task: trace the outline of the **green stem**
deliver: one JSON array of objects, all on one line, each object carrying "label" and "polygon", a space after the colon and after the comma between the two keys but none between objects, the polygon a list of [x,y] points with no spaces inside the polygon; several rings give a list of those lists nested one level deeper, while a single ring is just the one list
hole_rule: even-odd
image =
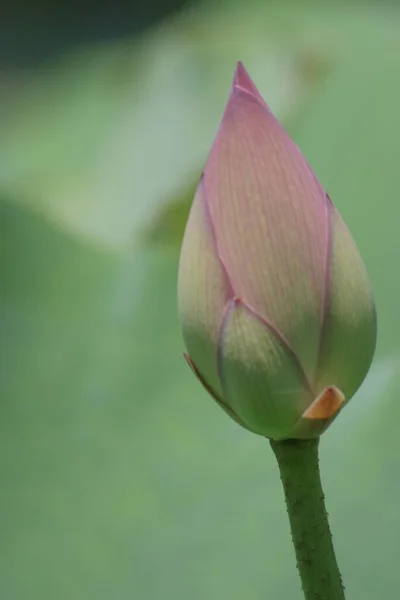
[{"label": "green stem", "polygon": [[305,600],[345,600],[344,589],[335,554],[324,499],[319,470],[318,455],[319,438],[309,440],[289,440],[280,442],[270,441],[273,450],[278,462],[290,523],[292,538],[296,554],[297,566],[300,576]]}]

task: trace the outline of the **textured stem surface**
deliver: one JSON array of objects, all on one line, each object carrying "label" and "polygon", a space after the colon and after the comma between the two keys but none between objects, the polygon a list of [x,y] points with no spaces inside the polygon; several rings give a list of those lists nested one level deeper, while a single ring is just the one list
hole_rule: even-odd
[{"label": "textured stem surface", "polygon": [[279,442],[271,441],[271,445],[278,462],[290,523],[292,538],[296,554],[297,566],[300,576],[305,600],[345,600],[344,589],[335,555],[324,499],[320,476],[318,458],[318,450],[319,438],[310,440],[291,440]]}]

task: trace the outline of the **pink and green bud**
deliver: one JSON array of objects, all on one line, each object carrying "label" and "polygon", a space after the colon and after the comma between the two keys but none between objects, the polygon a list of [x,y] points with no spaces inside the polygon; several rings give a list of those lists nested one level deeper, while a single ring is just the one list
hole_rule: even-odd
[{"label": "pink and green bud", "polygon": [[376,342],[376,315],[368,277],[361,258],[349,231],[300,151],[270,111],[240,62],[236,70],[230,96],[191,208],[181,252],[178,289],[179,313],[190,365],[208,391],[232,418],[249,430],[276,440],[319,436],[360,386],[371,364]]}]

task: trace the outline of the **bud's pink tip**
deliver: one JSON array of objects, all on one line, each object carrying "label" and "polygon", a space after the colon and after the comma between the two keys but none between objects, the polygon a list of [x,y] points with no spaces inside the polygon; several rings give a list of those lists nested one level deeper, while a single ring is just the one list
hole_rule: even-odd
[{"label": "bud's pink tip", "polygon": [[256,86],[250,77],[242,63],[243,62],[238,61],[233,80],[232,91],[238,90],[246,92],[250,94],[259,100],[262,104],[266,106],[266,104]]}]

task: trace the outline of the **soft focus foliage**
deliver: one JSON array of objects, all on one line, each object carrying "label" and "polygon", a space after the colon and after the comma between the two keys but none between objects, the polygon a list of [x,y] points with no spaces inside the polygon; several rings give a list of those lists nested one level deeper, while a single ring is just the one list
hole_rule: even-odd
[{"label": "soft focus foliage", "polygon": [[70,600],[247,599],[300,597],[277,467],[266,441],[241,429],[210,402],[185,365],[176,311],[176,281],[178,250],[193,191],[218,123],[234,64],[242,58],[271,106],[309,160],[351,230],[371,277],[379,318],[379,341],[376,362],[361,390],[321,442],[323,475],[339,559],[350,598],[371,600],[398,596],[397,535],[400,496],[398,426],[400,291],[397,281],[400,171],[398,167],[400,12],[398,5],[264,1],[250,3],[202,6],[137,38],[82,47],[36,71],[2,69],[1,75],[0,128],[1,293],[0,298],[1,358],[0,472],[1,476],[1,596],[7,600]]}]

